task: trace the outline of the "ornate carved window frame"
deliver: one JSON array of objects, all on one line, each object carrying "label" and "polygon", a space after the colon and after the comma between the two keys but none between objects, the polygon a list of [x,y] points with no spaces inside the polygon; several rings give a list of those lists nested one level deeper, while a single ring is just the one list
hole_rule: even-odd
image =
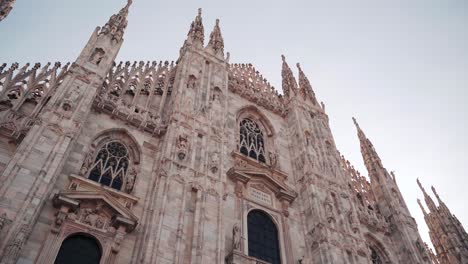
[{"label": "ornate carved window frame", "polygon": [[[241,153],[240,148],[241,150],[240,134],[241,126],[241,122],[246,119],[251,121],[255,123],[258,127],[262,135],[263,141],[263,145],[265,160],[264,164],[267,164],[268,166],[276,168],[278,165],[278,157],[279,157],[275,143],[275,134],[273,126],[267,118],[259,109],[252,105],[250,105],[242,108],[238,111],[236,119],[236,148],[235,152]],[[252,158],[247,155],[245,156],[260,163],[263,163],[257,159]]]}]

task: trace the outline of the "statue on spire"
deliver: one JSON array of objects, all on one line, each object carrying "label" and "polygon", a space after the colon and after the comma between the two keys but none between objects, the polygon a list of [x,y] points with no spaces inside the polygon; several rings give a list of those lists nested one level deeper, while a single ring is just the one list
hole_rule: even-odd
[{"label": "statue on spire", "polygon": [[284,55],[281,55],[283,63],[282,64],[282,85],[284,96],[287,98],[291,98],[289,97],[295,96],[297,89],[297,83],[290,68],[287,63]]},{"label": "statue on spire", "polygon": [[204,43],[204,26],[203,26],[201,14],[202,14],[202,10],[200,7],[198,10],[198,14],[195,18],[195,19],[191,24],[190,29],[188,33],[188,38],[189,42],[201,44],[202,47]]},{"label": "statue on spire", "polygon": [[124,30],[126,29],[128,23],[127,18],[129,10],[130,7],[133,2],[133,0],[128,0],[128,1],[125,7],[120,10],[118,14],[115,14],[111,16],[109,20],[100,31],[99,35],[109,35],[112,37],[112,41],[119,42],[123,39]]},{"label": "statue on spire", "polygon": [[224,53],[224,42],[219,25],[219,19],[216,19],[216,22],[213,30],[210,35],[210,39],[208,44],[208,48],[212,49],[216,55],[220,54],[223,55]]}]

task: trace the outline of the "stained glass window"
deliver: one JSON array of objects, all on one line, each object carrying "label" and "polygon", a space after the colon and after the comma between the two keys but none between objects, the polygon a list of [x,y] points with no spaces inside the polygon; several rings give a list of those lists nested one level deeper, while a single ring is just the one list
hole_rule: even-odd
[{"label": "stained glass window", "polygon": [[272,264],[281,264],[280,255],[280,251],[278,237],[278,232],[276,226],[268,215],[262,211],[258,210],[252,210],[248,215],[248,246],[249,256],[251,256],[261,260],[266,261]]},{"label": "stained glass window", "polygon": [[112,141],[107,143],[100,149],[95,158],[94,163],[91,167],[92,168],[89,174],[88,178],[92,180],[111,187],[118,190],[121,190],[129,165],[129,157],[127,149],[124,145],[116,141]]},{"label": "stained glass window", "polygon": [[249,119],[243,119],[240,123],[240,134],[239,143],[240,147],[239,151],[243,154],[264,163],[266,162],[264,141],[263,134],[258,125],[253,121]]}]

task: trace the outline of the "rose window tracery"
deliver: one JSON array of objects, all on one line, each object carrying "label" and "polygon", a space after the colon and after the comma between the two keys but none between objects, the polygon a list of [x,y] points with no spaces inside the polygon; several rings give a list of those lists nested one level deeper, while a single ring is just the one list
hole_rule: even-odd
[{"label": "rose window tracery", "polygon": [[266,161],[265,154],[265,146],[264,141],[263,134],[259,126],[253,121],[249,119],[243,119],[240,123],[240,132],[239,147],[240,145],[239,151],[243,154],[247,156],[257,160],[263,163],[267,162]]},{"label": "rose window tracery", "polygon": [[89,174],[88,178],[92,180],[113,188],[119,190],[121,190],[129,170],[129,156],[127,148],[122,144],[116,141],[112,141],[107,143],[101,147],[94,160],[94,164],[91,166],[91,170]]}]

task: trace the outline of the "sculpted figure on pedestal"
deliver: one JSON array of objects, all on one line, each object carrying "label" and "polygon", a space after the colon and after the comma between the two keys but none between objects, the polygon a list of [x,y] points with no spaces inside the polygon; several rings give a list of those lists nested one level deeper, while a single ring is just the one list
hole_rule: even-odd
[{"label": "sculpted figure on pedestal", "polygon": [[241,248],[241,233],[240,228],[238,223],[234,224],[232,233],[233,239],[233,250],[240,250]]}]

